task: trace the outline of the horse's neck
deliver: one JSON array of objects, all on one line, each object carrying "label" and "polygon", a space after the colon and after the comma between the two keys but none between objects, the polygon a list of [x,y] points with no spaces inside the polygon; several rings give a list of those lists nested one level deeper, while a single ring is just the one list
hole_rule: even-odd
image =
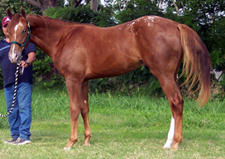
[{"label": "horse's neck", "polygon": [[59,39],[57,37],[58,35],[56,31],[56,29],[52,29],[51,26],[52,25],[49,25],[44,17],[36,16],[29,15],[27,18],[31,26],[31,42],[32,42],[40,48],[53,59],[56,51],[54,49],[55,44],[56,46],[57,40],[55,39]]}]

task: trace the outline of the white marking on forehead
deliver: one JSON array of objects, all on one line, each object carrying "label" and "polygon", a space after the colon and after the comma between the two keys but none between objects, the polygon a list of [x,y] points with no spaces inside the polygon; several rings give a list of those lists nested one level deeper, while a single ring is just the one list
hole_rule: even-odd
[{"label": "white marking on forehead", "polygon": [[12,57],[15,57],[15,45],[13,45],[12,48]]},{"label": "white marking on forehead", "polygon": [[18,28],[23,26],[23,25],[20,21],[17,25],[15,25],[14,30],[15,32],[14,37],[16,40],[16,32]]},{"label": "white marking on forehead", "polygon": [[15,45],[13,45],[12,47],[12,51],[13,53],[15,49]]},{"label": "white marking on forehead", "polygon": [[22,26],[21,27],[24,25],[20,22],[14,27],[14,31],[17,31],[18,27]]}]

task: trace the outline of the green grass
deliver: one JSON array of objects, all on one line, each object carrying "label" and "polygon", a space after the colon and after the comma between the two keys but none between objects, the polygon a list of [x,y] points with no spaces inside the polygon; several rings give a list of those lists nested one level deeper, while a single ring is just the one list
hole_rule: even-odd
[{"label": "green grass", "polygon": [[[206,106],[199,108],[193,100],[185,99],[183,119],[183,138],[185,140],[181,143],[179,151],[164,150],[162,147],[166,141],[170,123],[171,113],[168,102],[165,98],[156,98],[145,96],[126,96],[119,93],[90,94],[89,98],[90,112],[90,121],[92,133],[91,146],[87,147],[82,146],[84,129],[81,117],[79,119],[79,140],[69,151],[65,151],[63,148],[68,142],[70,131],[69,102],[65,88],[44,89],[35,85],[33,93],[33,103],[32,107],[33,119],[31,130],[32,136],[31,138],[32,142],[30,145],[20,146],[16,146],[5,144],[2,142],[10,138],[10,134],[7,119],[0,118],[0,158],[38,158],[97,158],[129,158],[133,159],[140,158],[178,158],[225,158],[225,102],[216,100],[209,102]],[[5,113],[5,107],[4,92],[0,92],[0,113]]]}]

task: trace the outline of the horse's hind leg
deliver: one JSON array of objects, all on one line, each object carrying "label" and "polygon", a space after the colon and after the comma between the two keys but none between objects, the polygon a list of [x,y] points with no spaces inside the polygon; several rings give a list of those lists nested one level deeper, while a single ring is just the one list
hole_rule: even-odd
[{"label": "horse's hind leg", "polygon": [[168,149],[172,147],[174,134],[174,122],[175,124],[174,119],[172,116],[171,121],[170,127],[167,140],[164,146],[164,148],[168,148]]},{"label": "horse's hind leg", "polygon": [[88,112],[89,114],[88,98],[88,81],[85,81],[82,86],[81,93],[80,109],[81,113],[84,123],[85,130],[84,135],[84,140],[83,144],[84,146],[88,146],[90,145],[91,131],[89,121]]},{"label": "horse's hind leg", "polygon": [[[161,75],[158,77],[157,78],[159,79],[161,86],[169,101],[172,113],[172,118],[170,131],[168,135],[169,135],[171,141],[164,146],[166,148],[178,149],[180,142],[182,142],[182,123],[183,105],[183,99],[180,92],[179,88],[176,82],[175,81],[175,77],[171,75],[172,76],[168,76],[168,73],[166,77],[166,75]],[[173,135],[173,140],[171,140],[171,136]],[[172,143],[172,148],[171,146]],[[174,132],[173,131],[174,128]],[[172,134],[174,133],[174,135]]]}]

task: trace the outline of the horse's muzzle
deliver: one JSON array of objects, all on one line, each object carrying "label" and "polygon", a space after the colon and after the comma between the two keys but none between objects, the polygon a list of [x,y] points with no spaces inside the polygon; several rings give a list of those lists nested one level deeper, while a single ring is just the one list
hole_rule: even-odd
[{"label": "horse's muzzle", "polygon": [[11,63],[17,63],[19,60],[19,56],[15,53],[9,52],[9,59]]}]

